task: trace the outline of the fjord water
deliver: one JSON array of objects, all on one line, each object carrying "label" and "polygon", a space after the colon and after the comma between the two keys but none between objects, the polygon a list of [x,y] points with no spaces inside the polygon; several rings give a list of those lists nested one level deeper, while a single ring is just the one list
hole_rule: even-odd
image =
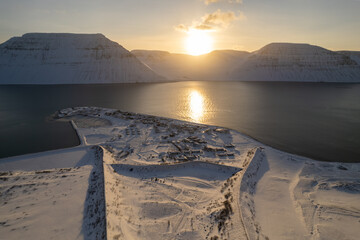
[{"label": "fjord water", "polygon": [[69,123],[51,121],[48,117],[57,110],[68,107],[81,106],[96,106],[161,116],[231,128],[237,130],[273,147],[289,152],[325,161],[360,162],[360,84],[300,83],[254,82],[179,82],[173,83],[98,85],[74,85],[32,86],[28,85],[8,86],[0,86],[0,158],[28,153],[73,146],[80,143]]}]

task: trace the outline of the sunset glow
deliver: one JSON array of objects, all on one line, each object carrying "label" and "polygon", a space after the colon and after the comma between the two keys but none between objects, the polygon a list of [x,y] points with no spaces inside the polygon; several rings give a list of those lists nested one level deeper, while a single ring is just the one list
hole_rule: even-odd
[{"label": "sunset glow", "polygon": [[213,49],[213,40],[211,36],[210,36],[208,32],[199,30],[191,30],[188,32],[188,36],[186,40],[186,49],[188,54],[193,55],[200,55],[208,53],[212,51]]},{"label": "sunset glow", "polygon": [[194,90],[190,92],[189,97],[190,111],[190,115],[191,119],[197,122],[201,119],[204,113],[204,98],[198,91]]}]

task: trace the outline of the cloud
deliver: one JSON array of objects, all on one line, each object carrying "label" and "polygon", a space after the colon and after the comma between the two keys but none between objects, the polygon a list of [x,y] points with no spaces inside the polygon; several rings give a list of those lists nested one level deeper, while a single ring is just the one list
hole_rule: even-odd
[{"label": "cloud", "polygon": [[174,27],[177,31],[187,32],[191,29],[204,30],[210,30],[223,29],[229,26],[230,23],[236,20],[241,20],[246,19],[246,18],[243,13],[239,12],[238,16],[233,11],[223,12],[219,9],[217,11],[204,15],[201,19],[201,21],[195,21],[189,26],[183,25],[185,24],[180,24]]},{"label": "cloud", "polygon": [[180,24],[174,27],[175,29],[175,30],[183,32],[188,32],[189,31],[189,27],[188,27],[183,24]]},{"label": "cloud", "polygon": [[207,5],[214,3],[221,2],[236,3],[242,3],[242,0],[204,0],[204,3]]},{"label": "cloud", "polygon": [[202,17],[202,24],[209,25],[221,25],[226,26],[233,21],[238,19],[238,17],[235,13],[231,11],[227,12],[223,12],[219,9],[213,13],[207,14],[206,15]]},{"label": "cloud", "polygon": [[213,30],[214,28],[214,27],[209,25],[203,24],[199,24],[199,25],[194,26],[196,27],[192,27],[198,30]]}]

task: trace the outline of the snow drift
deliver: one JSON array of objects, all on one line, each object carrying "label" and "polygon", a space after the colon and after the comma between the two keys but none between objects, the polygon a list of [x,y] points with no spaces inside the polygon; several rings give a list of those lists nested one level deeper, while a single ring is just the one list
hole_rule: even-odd
[{"label": "snow drift", "polygon": [[14,37],[0,45],[0,84],[77,84],[100,83],[116,83],[147,82],[162,81],[165,80],[143,64],[127,50],[117,43],[109,40],[103,34],[79,34],[57,33],[29,33],[19,37]]}]

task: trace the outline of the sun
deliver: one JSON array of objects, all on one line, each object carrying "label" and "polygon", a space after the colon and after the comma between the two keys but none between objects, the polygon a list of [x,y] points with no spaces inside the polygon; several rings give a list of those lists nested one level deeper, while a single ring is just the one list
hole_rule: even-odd
[{"label": "sun", "polygon": [[198,55],[205,54],[211,52],[213,49],[213,40],[211,36],[210,36],[208,32],[201,30],[191,30],[188,32],[188,36],[186,40],[186,49],[188,54],[197,56]]}]

